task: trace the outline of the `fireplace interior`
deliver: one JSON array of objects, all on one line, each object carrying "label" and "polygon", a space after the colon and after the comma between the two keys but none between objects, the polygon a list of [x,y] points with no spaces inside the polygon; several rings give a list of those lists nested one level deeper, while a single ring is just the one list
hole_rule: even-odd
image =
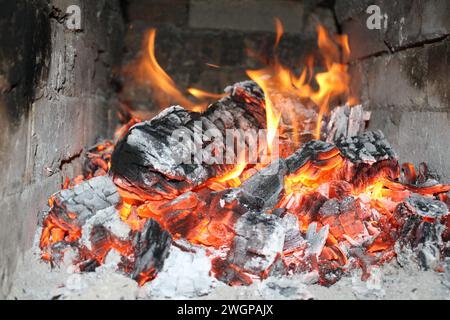
[{"label": "fireplace interior", "polygon": [[0,59],[0,174],[3,182],[0,187],[0,299],[448,299],[450,295],[450,40],[450,2],[443,0],[414,1],[292,0],[150,0],[91,1],[83,0],[0,0]]}]

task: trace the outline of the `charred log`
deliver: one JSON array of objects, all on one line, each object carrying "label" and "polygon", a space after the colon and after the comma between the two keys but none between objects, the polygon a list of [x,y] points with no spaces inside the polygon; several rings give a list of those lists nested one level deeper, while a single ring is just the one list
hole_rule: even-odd
[{"label": "charred log", "polygon": [[423,269],[437,268],[438,264],[445,258],[445,242],[443,238],[445,227],[441,222],[441,218],[449,214],[447,207],[443,202],[419,195],[414,194],[404,202],[397,206],[395,214],[397,220],[399,224],[397,246],[397,259],[400,263],[414,259]]},{"label": "charred log", "polygon": [[371,114],[370,112],[363,109],[361,105],[358,105],[351,107],[348,105],[344,105],[336,108],[332,110],[327,126],[325,134],[326,138],[326,141],[332,143],[344,139],[350,138],[358,135],[362,133],[366,127],[367,123],[370,118]]},{"label": "charred log", "polygon": [[171,247],[172,238],[168,232],[162,229],[159,223],[152,219],[149,219],[144,226],[143,230],[134,234],[132,241],[134,252],[134,261],[135,259],[133,270],[131,274],[132,278],[138,281],[141,285],[148,281],[153,279],[163,266],[164,262],[168,255]]},{"label": "charred log", "polygon": [[114,207],[120,202],[120,197],[115,186],[110,177],[106,176],[99,176],[75,186],[71,189],[62,190],[51,197],[50,201],[51,207],[41,215],[42,231],[40,239],[40,247],[43,252],[43,256],[48,260],[57,260],[61,257],[58,248],[65,247],[61,243],[69,244],[78,241],[81,236],[81,231],[86,222],[100,211],[112,208],[115,214]]},{"label": "charred log", "polygon": [[348,159],[354,163],[363,163],[372,164],[383,160],[392,159],[397,159],[397,156],[382,132],[379,129],[374,131],[367,131],[359,135],[347,138],[343,137],[336,141],[336,145],[346,159]]},{"label": "charred log", "polygon": [[[211,149],[209,155],[204,152],[208,146],[215,151],[223,153],[225,149],[224,142],[227,129],[257,130],[265,127],[265,120],[264,97],[262,91],[254,82],[247,81],[235,85],[227,89],[230,95],[211,105],[204,113],[189,112],[181,107],[173,107],[164,111],[155,118],[138,124],[132,127],[127,134],[117,145],[112,156],[112,165],[111,169],[114,174],[114,182],[119,186],[138,198],[157,200],[165,198],[171,199],[201,184],[210,178],[221,176],[233,168],[235,164],[216,163],[210,159]],[[224,138],[211,141],[205,141],[204,134],[207,130],[213,130]],[[175,130],[183,137],[192,137],[193,141],[181,143],[172,134]]]},{"label": "charred log", "polygon": [[274,215],[270,215],[257,212],[248,212],[241,217],[237,222],[235,227],[236,235],[231,249],[225,261],[216,264],[216,268],[221,269],[219,276],[219,280],[232,284],[234,283],[249,284],[245,273],[249,273],[263,277],[267,276],[277,259],[282,253],[284,245],[285,233],[281,219]]}]

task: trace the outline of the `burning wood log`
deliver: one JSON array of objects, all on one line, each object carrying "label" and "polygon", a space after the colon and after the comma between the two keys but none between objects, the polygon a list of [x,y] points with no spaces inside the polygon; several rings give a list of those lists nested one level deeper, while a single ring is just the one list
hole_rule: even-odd
[{"label": "burning wood log", "polygon": [[235,227],[236,233],[231,249],[225,261],[215,260],[215,270],[218,274],[218,279],[230,284],[249,284],[252,282],[250,277],[245,274],[247,273],[265,277],[276,260],[281,254],[284,246],[285,234],[284,228],[279,217],[258,212],[254,212],[250,211],[242,216],[237,222]]},{"label": "burning wood log", "polygon": [[[249,80],[227,88],[228,96],[211,105],[204,113],[189,112],[181,107],[173,107],[165,110],[152,120],[143,122],[132,127],[127,134],[117,145],[112,156],[112,165],[111,169],[114,175],[114,182],[120,187],[128,192],[130,197],[152,200],[171,199],[203,183],[209,178],[221,176],[234,168],[235,164],[223,163],[214,163],[208,164],[208,155],[201,151],[214,141],[204,141],[205,131],[210,130],[216,130],[222,137],[226,136],[226,130],[231,129],[254,130],[265,128],[264,95],[258,86]],[[194,141],[185,145],[181,144],[172,135],[175,130],[183,136],[193,137]],[[224,141],[216,140],[213,152],[224,152]]]},{"label": "burning wood log", "polygon": [[418,265],[424,269],[438,269],[440,263],[443,259],[443,254],[446,248],[443,236],[445,229],[445,218],[449,213],[447,206],[443,202],[417,194],[412,194],[407,200],[397,206],[395,214],[399,224],[398,239],[396,245],[397,259],[402,264],[413,261],[418,263]]},{"label": "burning wood log", "polygon": [[81,236],[81,230],[86,221],[99,211],[116,206],[120,202],[120,197],[115,186],[110,177],[104,176],[94,178],[75,186],[71,189],[62,190],[51,197],[49,201],[50,206],[49,210],[42,212],[41,216],[42,230],[40,241],[40,247],[43,252],[43,257],[48,260],[54,260],[53,256],[59,250],[52,250],[53,245],[60,246],[60,242],[69,244],[78,240]]},{"label": "burning wood log", "polygon": [[363,110],[362,106],[358,105],[350,107],[349,105],[344,105],[336,108],[332,110],[329,121],[328,120],[325,136],[326,134],[326,141],[331,143],[334,142],[361,134],[364,130],[369,119],[370,119],[371,113],[368,111]]},{"label": "burning wood log", "polygon": [[132,241],[134,252],[134,264],[131,276],[141,285],[154,278],[163,266],[164,262],[168,255],[171,247],[172,238],[168,232],[162,229],[159,223],[152,219],[149,219],[144,226],[143,230],[139,232],[135,232]]},{"label": "burning wood log", "polygon": [[[229,284],[250,284],[254,278],[262,279],[272,274],[316,271],[321,284],[330,285],[339,279],[350,259],[356,259],[366,274],[372,264],[382,261],[395,244],[397,227],[401,238],[396,244],[400,249],[411,248],[424,266],[435,265],[442,259],[442,224],[432,224],[429,219],[438,220],[447,213],[445,204],[430,197],[450,190],[448,186],[440,185],[424,166],[418,176],[410,166],[404,166],[402,177],[395,153],[380,131],[361,132],[366,117],[362,109],[336,111],[329,137],[332,141],[311,140],[293,153],[251,173],[239,186],[222,184],[217,188],[214,179],[233,170],[235,165],[203,162],[185,163],[176,161],[178,155],[193,148],[174,143],[172,132],[178,129],[190,136],[196,131],[203,133],[202,128],[218,130],[223,135],[227,129],[259,129],[265,126],[264,96],[253,82],[244,82],[228,88],[230,95],[210,106],[205,113],[192,113],[180,107],[171,107],[152,120],[133,126],[119,143],[112,156],[113,183],[110,176],[96,177],[54,195],[44,219],[40,245],[45,259],[56,262],[69,244],[79,249],[80,271],[92,271],[103,263],[110,251],[118,251],[121,261],[117,266],[141,285],[153,279],[163,266],[172,247],[172,239],[185,239],[192,244],[210,247],[213,256],[212,273],[219,279]],[[88,168],[89,175],[106,174],[112,145],[107,149],[95,148],[90,154],[94,164]],[[168,269],[173,269],[177,255],[173,255]],[[202,149],[213,141],[198,141]],[[213,254],[226,247],[226,256]],[[411,191],[429,196],[411,195]],[[131,210],[121,210],[126,203]],[[387,202],[377,201],[385,195]],[[393,205],[401,202],[397,209]]]}]

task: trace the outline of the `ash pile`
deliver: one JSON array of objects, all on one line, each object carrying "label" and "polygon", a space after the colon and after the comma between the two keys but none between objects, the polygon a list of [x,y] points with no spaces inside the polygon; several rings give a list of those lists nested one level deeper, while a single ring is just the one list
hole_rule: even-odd
[{"label": "ash pile", "polygon": [[[290,143],[282,144],[280,156],[264,166],[246,165],[237,171],[238,164],[209,161],[210,150],[226,150],[225,140],[202,139],[193,145],[181,144],[174,137],[173,132],[194,136],[196,131],[212,130],[222,136],[227,129],[266,130],[264,94],[254,82],[246,81],[227,88],[228,95],[210,106],[204,113],[191,112],[177,106],[166,109],[152,120],[140,122],[130,127],[117,143],[105,142],[108,148],[96,146],[88,152],[85,181],[78,180],[49,198],[49,207],[41,212],[36,240],[36,249],[42,259],[57,268],[68,250],[75,252],[71,261],[76,273],[95,272],[104,265],[112,266],[111,270],[129,277],[148,289],[151,295],[167,297],[195,297],[204,295],[219,284],[247,286],[270,277],[314,274],[313,282],[330,287],[344,276],[358,270],[363,281],[367,280],[379,266],[394,259],[401,265],[444,272],[449,269],[450,257],[449,186],[440,184],[435,174],[422,163],[417,171],[411,164],[400,164],[395,153],[381,131],[365,131],[365,125],[371,115],[360,106],[335,108],[324,122],[320,140],[309,139],[293,150]],[[179,162],[187,156],[200,153],[203,161]],[[244,140],[244,149],[252,146],[252,140]]]}]

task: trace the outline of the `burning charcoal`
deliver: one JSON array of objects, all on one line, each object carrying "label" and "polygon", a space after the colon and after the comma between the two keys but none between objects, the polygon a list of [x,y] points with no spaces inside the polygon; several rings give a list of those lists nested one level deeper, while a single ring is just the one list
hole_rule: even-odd
[{"label": "burning charcoal", "polygon": [[115,186],[110,177],[106,176],[99,176],[91,179],[75,186],[71,189],[65,189],[53,195],[50,200],[51,208],[45,213],[42,219],[42,229],[40,241],[40,247],[43,252],[43,258],[50,261],[57,258],[59,249],[68,244],[76,242],[79,240],[82,234],[82,228],[88,220],[104,209],[110,211],[104,211],[109,218],[113,215],[115,211],[114,207],[119,203],[120,197]]},{"label": "burning charcoal", "polygon": [[340,204],[338,200],[336,199],[330,199],[323,204],[320,209],[319,212],[320,215],[325,218],[325,217],[339,215],[340,211]]},{"label": "burning charcoal", "polygon": [[313,221],[308,227],[306,234],[306,240],[308,243],[308,247],[306,253],[307,256],[313,256],[318,257],[321,253],[325,244],[329,231],[329,225],[326,225],[319,230],[321,231],[316,231],[317,227],[317,223]]},{"label": "burning charcoal", "polygon": [[251,201],[254,203],[259,203],[258,207],[250,207],[254,210],[271,209],[279,202],[284,193],[284,180],[287,169],[286,165],[283,159],[278,159],[271,164],[255,174],[242,184],[239,189],[241,193],[240,196],[241,203],[243,203],[251,205],[248,200],[249,198],[258,199],[258,201]]},{"label": "burning charcoal", "polygon": [[340,140],[336,141],[336,145],[344,156],[352,162],[355,163],[363,163],[372,164],[381,160],[394,159],[398,158],[380,130],[374,131],[367,131],[357,136],[345,138],[341,138]]},{"label": "burning charcoal", "polygon": [[[413,196],[397,206],[395,213],[396,219],[399,225],[399,237],[397,241],[396,248],[397,255],[401,257],[397,261],[416,261],[423,269],[436,268],[440,260],[443,259],[441,252],[444,251],[445,245],[442,237],[446,227],[440,223],[440,219],[434,219],[442,214],[442,207],[437,201],[416,195]],[[408,254],[407,256],[402,252],[409,252],[413,251],[414,255]],[[430,211],[436,210],[435,213]]]},{"label": "burning charcoal", "polygon": [[339,200],[342,200],[347,196],[351,195],[352,189],[352,185],[349,183],[345,181],[339,180],[333,180],[328,183],[328,197],[331,198],[335,198]]},{"label": "burning charcoal", "polygon": [[314,140],[307,143],[293,154],[285,159],[289,174],[294,174],[306,165],[308,161],[313,161],[320,167],[321,162],[326,162],[327,159],[331,158],[339,153],[339,149],[338,151],[333,144],[328,143],[318,140]]},{"label": "burning charcoal", "polygon": [[273,215],[255,212],[248,212],[238,219],[235,229],[236,233],[233,245],[222,268],[228,270],[228,272],[222,272],[218,279],[228,283],[235,283],[238,277],[246,277],[241,273],[246,272],[259,276],[263,276],[269,272],[271,267],[282,252],[285,238],[285,232],[280,218]]},{"label": "burning charcoal", "polygon": [[163,266],[164,262],[168,255],[171,247],[172,238],[168,232],[162,229],[158,222],[150,218],[145,224],[143,230],[134,234],[132,241],[134,252],[134,267],[132,273],[132,278],[138,281],[141,286],[146,282],[153,279]]},{"label": "burning charcoal", "polygon": [[366,126],[367,121],[370,119],[370,112],[364,111],[361,105],[358,105],[350,107],[348,104],[347,105],[334,108],[331,113],[330,120],[328,121],[326,133],[326,141],[332,143],[338,141],[342,139],[346,139],[357,135],[362,133]]},{"label": "burning charcoal", "polygon": [[347,196],[343,200],[339,201],[336,199],[331,199],[324,203],[320,209],[319,212],[322,218],[322,223],[329,225],[331,234],[337,239],[341,241],[347,239],[347,237],[356,238],[364,232],[364,226],[361,220],[362,214],[359,203],[356,199],[351,196]]},{"label": "burning charcoal", "polygon": [[299,222],[297,216],[290,214],[286,214],[282,219],[282,223],[284,227],[285,231],[285,239],[283,249],[284,252],[292,251],[302,246],[305,242],[300,232]]},{"label": "burning charcoal", "polygon": [[321,259],[318,265],[319,277],[320,277],[319,282],[322,285],[327,287],[332,285],[336,283],[336,282],[340,280],[344,273],[343,269],[342,268],[336,261],[325,260]]},{"label": "burning charcoal", "polygon": [[119,212],[113,207],[108,207],[108,208],[98,211],[97,214],[88,219],[82,228],[82,235],[80,240],[80,244],[85,246],[90,250],[92,249],[90,236],[92,234],[92,230],[94,226],[101,226],[117,237],[123,239],[127,238],[131,230],[129,226],[124,222],[120,219]]},{"label": "burning charcoal", "polygon": [[435,219],[448,214],[448,209],[445,203],[441,201],[431,199],[433,198],[423,196],[418,194],[412,194],[406,201],[415,209],[415,213],[421,216],[429,218]]},{"label": "burning charcoal", "polygon": [[167,230],[173,234],[178,234],[183,237],[188,237],[189,233],[193,231],[200,223],[202,218],[202,207],[205,205],[200,198],[198,194],[189,191],[174,199],[165,203],[159,207],[153,209],[153,211],[161,217],[161,222]]},{"label": "burning charcoal", "polygon": [[62,209],[61,214],[66,217],[69,213],[77,214],[75,220],[78,225],[83,225],[85,221],[98,211],[118,204],[120,200],[120,197],[115,186],[110,177],[106,176],[99,177],[96,177],[74,186],[72,189],[68,189],[62,190],[54,196],[54,206]]},{"label": "burning charcoal", "polygon": [[[151,120],[140,123],[132,127],[126,135],[117,145],[112,156],[112,169],[115,183],[135,196],[152,200],[159,200],[163,198],[172,198],[201,184],[210,178],[223,175],[233,168],[234,164],[209,163],[206,158],[200,160],[199,156],[206,156],[205,147],[215,146],[214,151],[224,154],[225,148],[224,143],[227,129],[257,130],[265,128],[264,94],[255,83],[248,81],[237,84],[228,89],[230,96],[225,97],[213,104],[203,113],[188,112],[180,107],[173,107]],[[208,130],[218,132],[224,140],[215,139],[213,143],[201,136]],[[175,131],[182,133],[184,138],[192,137],[194,141],[181,143],[171,134]],[[248,149],[249,141],[245,141]]]}]

